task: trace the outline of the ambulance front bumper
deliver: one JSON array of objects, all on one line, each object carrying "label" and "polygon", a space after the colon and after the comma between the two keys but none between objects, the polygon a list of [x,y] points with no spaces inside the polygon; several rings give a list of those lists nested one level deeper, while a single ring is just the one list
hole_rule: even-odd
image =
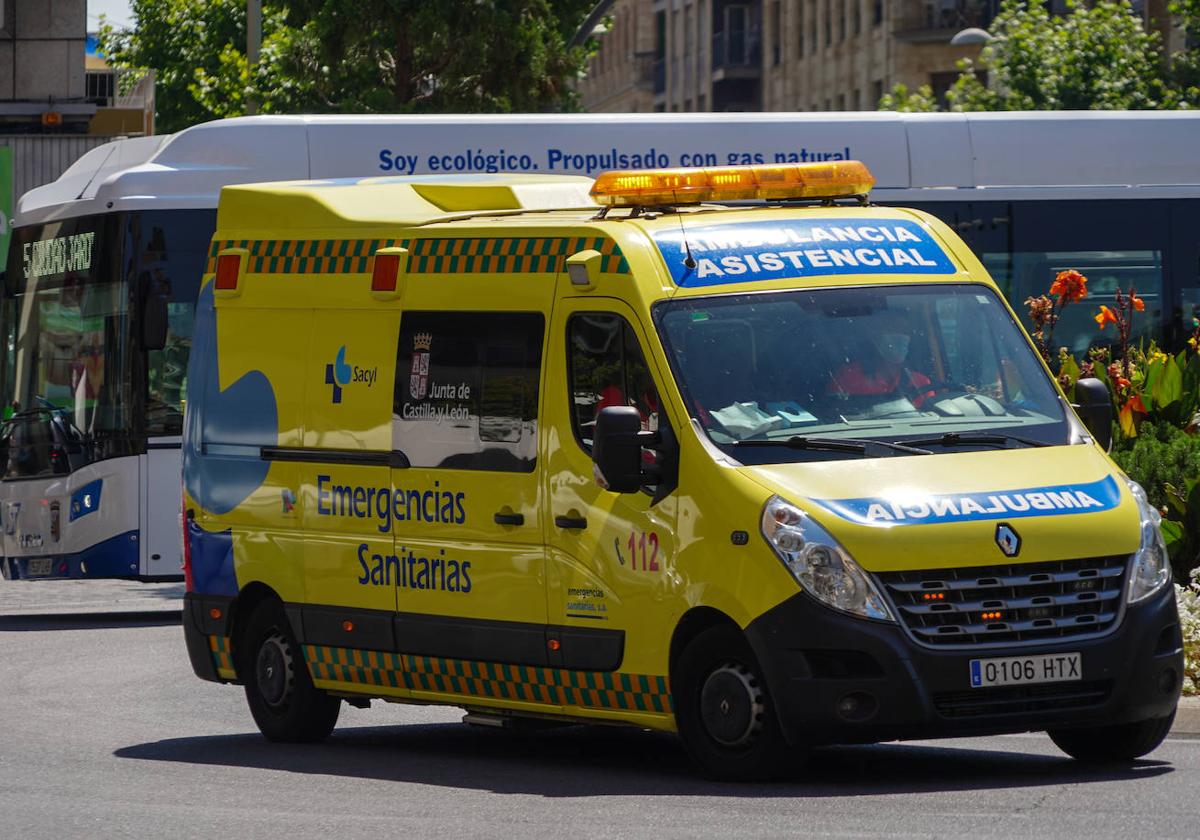
[{"label": "ambulance front bumper", "polygon": [[[762,666],[785,735],[792,744],[856,743],[1011,733],[1065,727],[1092,727],[1139,721],[1169,715],[1178,703],[1183,666],[1182,640],[1173,587],[1169,586],[1147,602],[1129,607],[1117,629],[1100,638],[1059,640],[1045,644],[946,650],[916,644],[898,624],[863,620],[834,611],[801,592],[763,615],[747,628],[747,635]],[[972,688],[970,660],[1003,657],[1033,657],[1079,653],[1079,677],[1065,681]]]}]

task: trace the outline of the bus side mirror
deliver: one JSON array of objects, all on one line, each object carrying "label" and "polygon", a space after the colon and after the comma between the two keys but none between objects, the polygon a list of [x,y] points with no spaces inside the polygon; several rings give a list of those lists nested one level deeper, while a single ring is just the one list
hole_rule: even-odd
[{"label": "bus side mirror", "polygon": [[637,492],[646,482],[642,467],[642,446],[651,441],[653,434],[642,432],[640,415],[637,409],[631,406],[611,406],[602,409],[596,419],[592,448],[595,479],[603,489],[621,493]]},{"label": "bus side mirror", "polygon": [[1082,378],[1075,382],[1075,396],[1078,403],[1072,405],[1082,421],[1096,442],[1107,452],[1111,447],[1113,414],[1108,387],[1097,378]]},{"label": "bus side mirror", "polygon": [[143,313],[143,347],[147,350],[159,350],[165,348],[169,324],[168,315],[168,301],[166,296],[162,294],[151,294],[146,297]]}]

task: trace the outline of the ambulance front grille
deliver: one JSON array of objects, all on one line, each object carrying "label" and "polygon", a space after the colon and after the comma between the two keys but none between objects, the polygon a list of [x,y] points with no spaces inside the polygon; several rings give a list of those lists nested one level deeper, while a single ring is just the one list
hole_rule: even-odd
[{"label": "ambulance front grille", "polygon": [[883,573],[877,574],[901,621],[918,642],[941,648],[1043,642],[1076,637],[1101,635],[1115,627],[1123,609],[1127,556],[1112,556],[1041,563]]}]

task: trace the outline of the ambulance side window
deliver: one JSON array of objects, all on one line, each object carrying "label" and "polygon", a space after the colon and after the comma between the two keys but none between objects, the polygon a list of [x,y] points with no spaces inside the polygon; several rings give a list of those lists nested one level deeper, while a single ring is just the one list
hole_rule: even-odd
[{"label": "ambulance side window", "polygon": [[545,319],[538,313],[407,312],[402,315],[394,395],[393,448],[403,453],[411,466],[510,472],[532,472],[536,462],[538,393]]},{"label": "ambulance side window", "polygon": [[[610,406],[632,406],[638,409],[644,430],[657,430],[659,405],[658,395],[634,331],[622,317],[604,312],[574,315],[568,323],[569,383],[572,406],[572,420],[576,437],[584,448],[590,452],[596,416],[601,409]],[[654,454],[646,450],[646,456],[649,460]]]}]

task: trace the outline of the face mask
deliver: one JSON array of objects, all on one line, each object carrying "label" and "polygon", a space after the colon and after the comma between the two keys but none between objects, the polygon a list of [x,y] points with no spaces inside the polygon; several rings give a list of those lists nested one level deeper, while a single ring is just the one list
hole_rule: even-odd
[{"label": "face mask", "polygon": [[910,342],[910,336],[906,334],[884,333],[875,336],[875,345],[881,357],[887,362],[897,364],[903,362],[907,355]]}]

